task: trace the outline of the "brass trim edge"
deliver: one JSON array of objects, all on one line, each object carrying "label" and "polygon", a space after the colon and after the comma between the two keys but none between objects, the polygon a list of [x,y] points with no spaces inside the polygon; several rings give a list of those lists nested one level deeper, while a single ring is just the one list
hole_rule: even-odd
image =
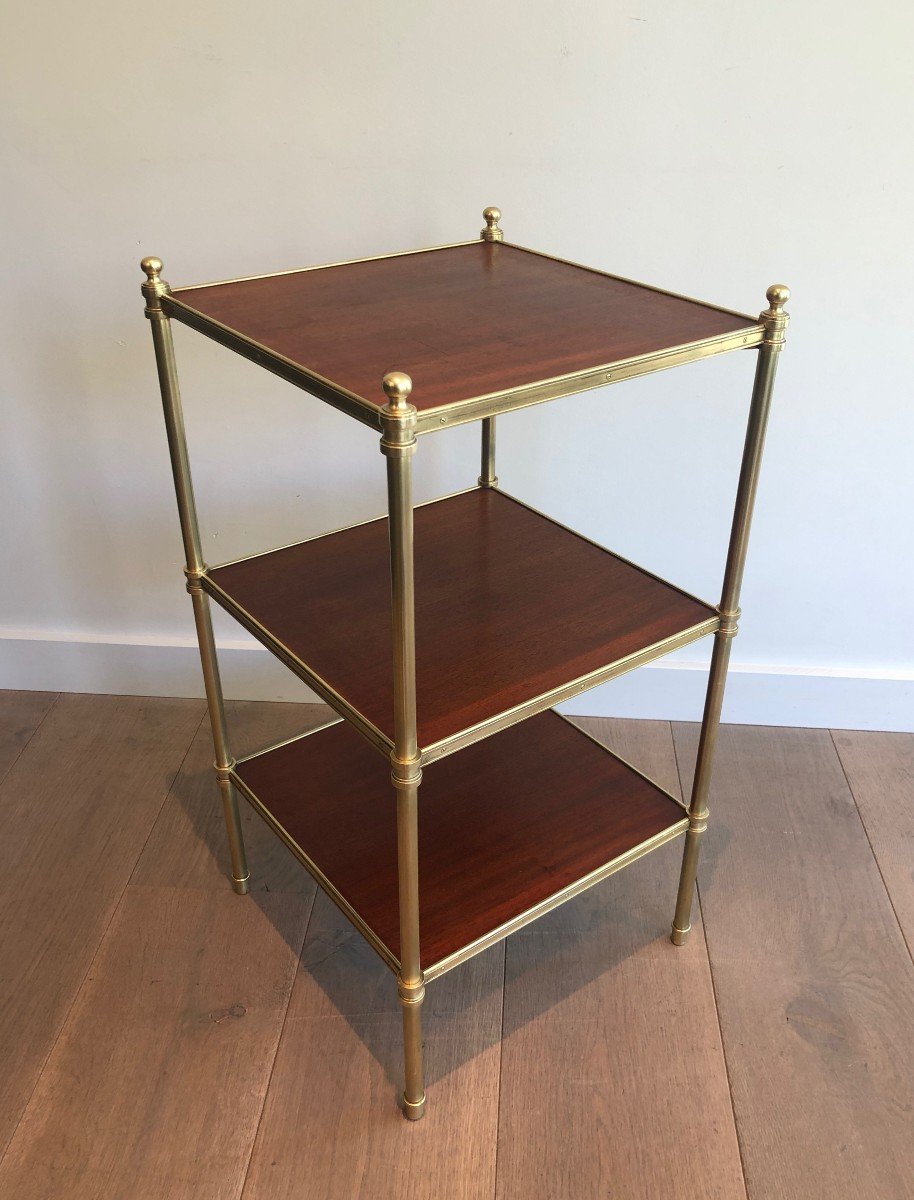
[{"label": "brass trim edge", "polygon": [[[276,547],[207,567],[208,571],[217,570],[252,560],[339,534],[376,522],[389,519],[386,512],[353,523],[323,532]],[[480,485],[477,484],[416,504],[413,510],[455,498],[462,495],[481,490]]]},{"label": "brass trim edge", "polygon": [[376,255],[308,266],[261,274],[187,285],[181,285],[175,289],[181,292],[281,277],[288,275],[299,274],[339,267],[357,265],[390,259],[465,247],[478,244],[478,238],[473,240],[441,244],[429,247],[422,247]]},{"label": "brass trim edge", "polygon": [[679,798],[660,785],[657,781],[633,765],[629,760],[582,728],[565,713],[556,712],[555,714],[595,745],[616,759],[647,783],[677,805],[685,814],[689,813],[688,805]]},{"label": "brass trim edge", "polygon": [[372,745],[387,756],[393,748],[393,743],[326,681],[303,662],[288,647],[272,634],[207,575],[202,575],[201,584],[205,591],[271,652],[294,674],[320,695],[329,706],[352,725]]},{"label": "brass trim edge", "polygon": [[380,406],[303,366],[212,318],[171,295],[162,296],[162,306],[166,314],[256,364],[375,430],[382,428]]},{"label": "brass trim edge", "polygon": [[425,981],[429,982],[437,978],[564,903],[659,847],[673,840],[688,829],[688,817],[684,816],[677,822],[598,868],[522,913],[424,970]]},{"label": "brass trim edge", "polygon": [[748,313],[715,304],[690,296],[626,277],[542,251],[537,250],[508,241],[503,244],[509,247],[515,249],[609,278],[622,283],[628,284],[663,295],[695,304],[744,320],[749,324],[759,324],[759,318]]},{"label": "brass trim edge", "polygon": [[421,749],[421,763],[423,767],[499,732],[603,683],[629,672],[672,651],[717,631],[720,619],[716,616],[633,653],[550,691],[540,695]]},{"label": "brass trim edge", "polygon": [[236,760],[236,766],[252,761],[287,746],[311,736],[322,732],[337,725],[345,722],[345,718],[337,714],[337,717],[322,724],[262,748]]},{"label": "brass trim edge", "polygon": [[591,368],[453,402],[432,408],[419,410],[416,431],[420,435],[573,395],[602,386],[608,386],[627,379],[715,356],[732,350],[757,348],[764,340],[764,327],[755,322],[752,327],[622,360],[615,360]]},{"label": "brass trim edge", "polygon": [[376,951],[390,969],[395,973],[399,971],[400,963],[393,953],[342,895],[314,862],[243,780],[233,770],[232,782],[256,811],[291,851],[330,898]]},{"label": "brass trim edge", "polygon": [[589,537],[505,490],[496,484],[492,487],[506,498],[525,508],[536,515],[613,557],[652,579],[668,587],[689,599],[711,610],[718,611],[712,603],[687,591],[679,586]]}]

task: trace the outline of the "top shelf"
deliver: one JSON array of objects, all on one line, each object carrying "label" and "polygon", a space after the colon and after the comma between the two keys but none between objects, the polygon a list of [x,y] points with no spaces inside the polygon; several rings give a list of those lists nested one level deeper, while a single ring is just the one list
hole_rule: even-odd
[{"label": "top shelf", "polygon": [[245,279],[178,289],[161,300],[165,312],[371,426],[381,429],[382,375],[394,369],[411,375],[418,433],[459,424],[732,350],[760,345],[765,327],[756,319],[548,256],[507,242],[472,242]]}]

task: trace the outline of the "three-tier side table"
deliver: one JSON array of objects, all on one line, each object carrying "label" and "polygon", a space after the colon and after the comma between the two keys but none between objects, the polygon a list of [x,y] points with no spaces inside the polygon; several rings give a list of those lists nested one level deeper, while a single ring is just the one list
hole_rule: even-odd
[{"label": "three-tier side table", "polygon": [[[253,806],[395,973],[405,1029],[404,1115],[417,1120],[425,1109],[420,1012],[427,983],[681,833],[686,838],[671,940],[686,941],[729,655],[776,364],[785,339],[787,287],[775,284],[758,319],[575,264],[504,241],[498,209],[488,208],[479,240],[172,291],[156,257],[142,262],[186,560],[187,589],[192,597],[236,892],[250,887],[236,792]],[[495,474],[495,419],[502,413],[737,349],[755,351],[755,378],[721,598],[716,608],[570,530],[501,489]],[[203,562],[171,335],[171,318],[180,321],[380,433],[388,490],[388,516],[219,566]],[[693,789],[688,807],[552,710],[554,705],[711,633],[715,638]],[[208,598],[213,598],[339,714],[323,727],[236,762],[230,752]],[[477,486],[424,505],[412,503],[412,460],[424,436],[471,421],[481,421],[481,471]]]}]

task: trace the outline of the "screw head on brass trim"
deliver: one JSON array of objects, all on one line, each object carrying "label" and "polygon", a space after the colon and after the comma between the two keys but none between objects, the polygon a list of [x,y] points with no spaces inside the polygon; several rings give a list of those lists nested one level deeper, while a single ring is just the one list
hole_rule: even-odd
[{"label": "screw head on brass trim", "polygon": [[153,255],[142,259],[140,265],[150,282],[157,282],[164,265],[161,260]]},{"label": "screw head on brass trim", "polygon": [[767,290],[766,297],[773,311],[779,312],[790,298],[790,290],[787,285],[779,284],[773,284]]},{"label": "screw head on brass trim", "polygon": [[413,384],[409,375],[399,371],[391,371],[384,375],[382,382],[383,389],[388,398],[390,409],[402,409],[407,407]]}]

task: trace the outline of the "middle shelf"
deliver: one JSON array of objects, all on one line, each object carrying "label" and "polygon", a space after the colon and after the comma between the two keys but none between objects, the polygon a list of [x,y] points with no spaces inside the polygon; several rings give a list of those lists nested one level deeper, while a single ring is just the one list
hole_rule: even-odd
[{"label": "middle shelf", "polygon": [[[424,765],[718,629],[719,615],[714,608],[570,530],[495,488],[477,488],[415,508],[415,599],[418,738]],[[208,570],[201,583],[207,592],[378,748],[388,753],[393,743],[391,607],[387,519],[383,518]]]}]

